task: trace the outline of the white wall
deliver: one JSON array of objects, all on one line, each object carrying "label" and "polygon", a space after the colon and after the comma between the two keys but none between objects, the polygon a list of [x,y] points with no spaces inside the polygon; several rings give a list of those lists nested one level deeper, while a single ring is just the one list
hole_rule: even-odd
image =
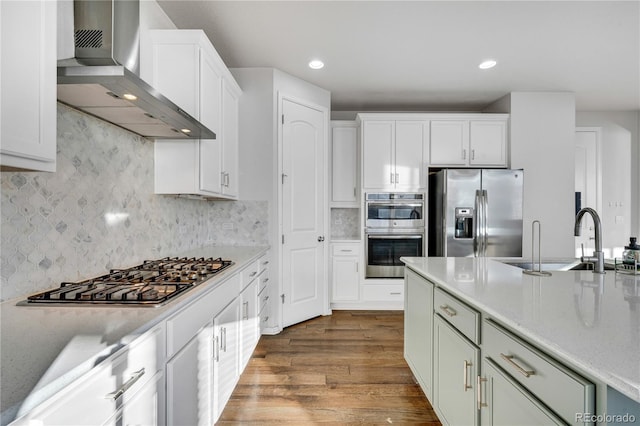
[{"label": "white wall", "polygon": [[531,224],[533,220],[540,220],[542,227],[542,257],[573,257],[575,241],[573,233],[574,219],[574,202],[575,100],[573,93],[523,92],[514,92],[490,106],[485,112],[510,112],[511,167],[516,169],[520,168],[525,169],[523,221],[523,256],[527,257],[531,256]]},{"label": "white wall", "polygon": [[630,169],[630,178],[626,181],[618,181],[618,185],[625,185],[624,188],[629,191],[631,200],[630,206],[629,233],[633,236],[640,237],[640,192],[640,111],[604,111],[599,112],[576,112],[576,125],[580,127],[602,127],[604,135],[603,140],[603,150],[606,155],[610,150],[609,141],[614,141],[614,143],[620,143],[618,137],[625,137],[625,131],[629,133],[630,154],[627,159]]}]

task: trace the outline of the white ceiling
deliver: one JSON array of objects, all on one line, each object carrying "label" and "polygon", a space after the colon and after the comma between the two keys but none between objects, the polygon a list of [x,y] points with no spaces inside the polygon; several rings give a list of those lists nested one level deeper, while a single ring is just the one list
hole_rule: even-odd
[{"label": "white ceiling", "polygon": [[[478,110],[512,91],[574,91],[578,111],[640,110],[640,1],[269,1],[157,0],[178,28],[203,28],[228,67],[274,67],[331,91],[333,110]],[[498,65],[490,70],[481,70],[476,66],[487,57],[497,59]],[[311,70],[306,65],[312,58],[320,58],[327,64],[323,70]]]}]

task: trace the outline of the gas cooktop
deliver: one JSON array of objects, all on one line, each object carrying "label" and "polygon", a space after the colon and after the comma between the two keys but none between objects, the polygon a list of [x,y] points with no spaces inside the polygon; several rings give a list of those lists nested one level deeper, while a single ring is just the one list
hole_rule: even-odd
[{"label": "gas cooktop", "polygon": [[26,301],[18,303],[22,305],[47,304],[76,305],[118,305],[159,306],[202,283],[234,263],[220,258],[174,258],[168,257],[157,260],[148,260],[139,265],[125,269],[113,269],[106,275],[78,282],[62,282],[59,288],[49,290],[29,296]]}]

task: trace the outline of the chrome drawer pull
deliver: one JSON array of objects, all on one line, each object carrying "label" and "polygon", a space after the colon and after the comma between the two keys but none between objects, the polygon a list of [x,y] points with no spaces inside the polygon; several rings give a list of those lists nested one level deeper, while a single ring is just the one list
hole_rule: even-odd
[{"label": "chrome drawer pull", "polygon": [[472,388],[472,386],[468,384],[468,368],[472,365],[469,361],[465,360],[464,359],[463,368],[463,389],[465,393],[467,390]]},{"label": "chrome drawer pull", "polygon": [[441,305],[440,308],[447,316],[452,317],[456,316],[457,314],[457,312],[452,308],[447,305]]},{"label": "chrome drawer pull", "polygon": [[145,373],[145,369],[143,368],[135,372],[134,372],[130,379],[126,382],[117,390],[113,392],[106,395],[105,398],[110,399],[117,400],[121,396],[141,378]]},{"label": "chrome drawer pull", "polygon": [[532,375],[536,375],[534,370],[527,370],[525,369],[514,361],[514,356],[512,355],[506,355],[502,353],[500,353],[501,357],[502,358],[514,368],[523,375],[528,378]]},{"label": "chrome drawer pull", "polygon": [[250,277],[254,277],[257,273],[257,271],[253,271],[249,276]]}]

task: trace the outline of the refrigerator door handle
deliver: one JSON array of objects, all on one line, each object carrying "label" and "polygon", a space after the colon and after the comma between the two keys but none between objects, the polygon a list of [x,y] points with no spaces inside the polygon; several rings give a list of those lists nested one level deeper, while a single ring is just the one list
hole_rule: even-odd
[{"label": "refrigerator door handle", "polygon": [[481,199],[482,197],[482,256],[485,257],[487,253],[488,239],[487,215],[488,207],[488,195],[487,190],[482,190]]},{"label": "refrigerator door handle", "polygon": [[481,255],[482,233],[481,221],[482,215],[482,199],[481,190],[476,190],[474,208],[474,224],[473,243],[474,257],[477,257]]}]

